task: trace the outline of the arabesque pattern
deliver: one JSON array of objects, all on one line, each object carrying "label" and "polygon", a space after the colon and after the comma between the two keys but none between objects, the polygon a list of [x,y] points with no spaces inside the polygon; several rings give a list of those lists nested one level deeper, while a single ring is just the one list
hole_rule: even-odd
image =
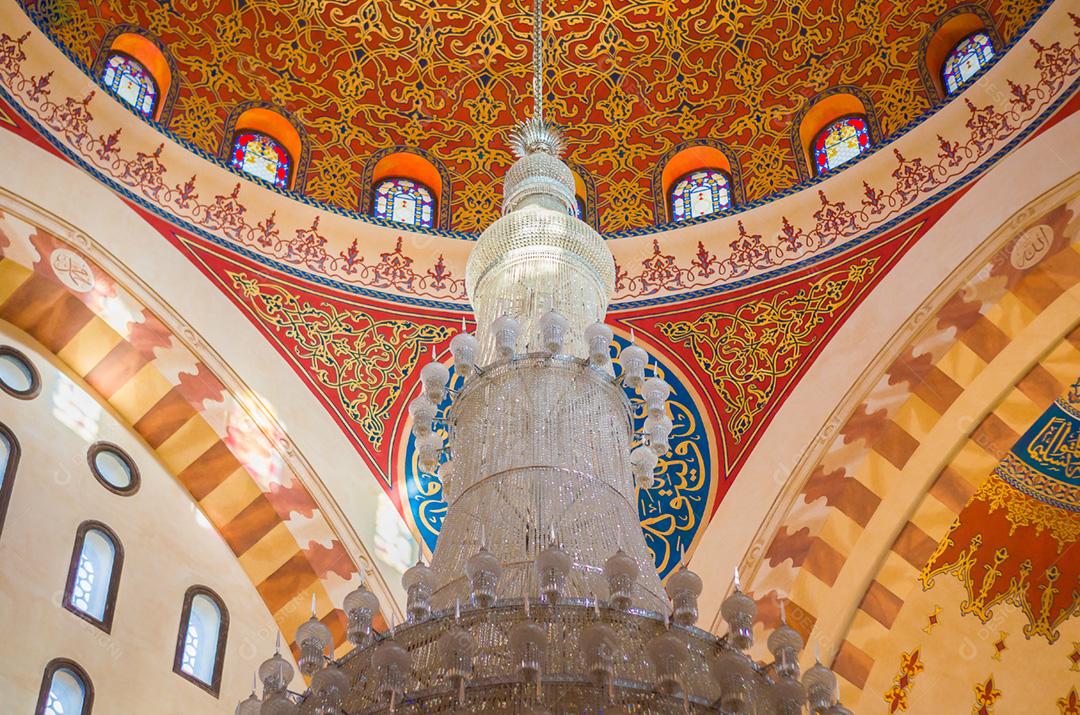
[{"label": "arabesque pattern", "polygon": [[[312,197],[348,208],[356,207],[363,158],[389,146],[420,146],[445,163],[454,177],[454,229],[471,232],[484,228],[498,213],[497,181],[510,163],[499,134],[522,115],[515,98],[527,95],[530,17],[527,8],[510,0],[476,0],[444,5],[375,0],[357,5],[340,0],[253,0],[238,5],[228,0],[179,0],[164,5],[122,0],[102,2],[23,0],[22,5],[85,65],[90,65],[104,36],[116,23],[131,23],[155,33],[175,54],[184,83],[170,127],[198,146],[213,153],[230,109],[255,98],[288,107],[308,130],[313,147],[307,190]],[[793,118],[807,101],[826,87],[855,84],[870,96],[886,137],[931,107],[919,75],[920,43],[945,6],[934,0],[888,3],[833,0],[808,7],[766,0],[704,2],[570,0],[551,7],[544,23],[549,112],[553,121],[569,127],[570,159],[596,177],[600,227],[607,232],[660,222],[648,200],[653,167],[670,148],[692,139],[724,141],[741,159],[747,199],[754,200],[798,183],[797,155],[787,138]],[[1046,4],[1037,0],[991,0],[987,5],[1007,41]]]}]

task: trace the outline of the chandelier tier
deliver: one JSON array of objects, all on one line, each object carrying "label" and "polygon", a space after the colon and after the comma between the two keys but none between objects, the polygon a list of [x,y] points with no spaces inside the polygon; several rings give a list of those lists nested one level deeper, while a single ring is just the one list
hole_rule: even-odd
[{"label": "chandelier tier", "polygon": [[[488,713],[514,715],[721,713],[728,715],[842,715],[850,712],[835,702],[836,677],[819,662],[800,676],[801,636],[785,623],[767,639],[773,662],[760,664],[749,657],[756,604],[736,587],[721,608],[729,632],[721,638],[696,628],[701,580],[684,565],[661,584],[640,528],[636,490],[653,486],[658,461],[668,452],[672,423],[666,402],[671,390],[642,348],[631,344],[620,353],[618,370],[611,359],[612,330],[603,323],[615,278],[614,258],[600,236],[576,216],[573,174],[560,157],[565,142],[543,116],[539,0],[534,4],[534,116],[514,129],[511,140],[517,157],[505,180],[503,215],[482,234],[468,261],[466,283],[476,315],[476,335],[461,332],[451,342],[454,370],[465,378],[464,388],[448,395],[449,368],[434,359],[420,371],[421,394],[408,405],[420,468],[439,473],[448,507],[431,567],[419,562],[404,574],[407,622],[378,634],[370,627],[380,603],[363,585],[343,601],[353,651],[337,661],[326,657],[333,644],[329,630],[314,617],[298,629],[299,668],[311,681],[306,694],[290,693],[293,667],[277,653],[262,665],[252,695],[238,706],[236,715],[373,715],[377,713]],[[637,390],[642,407],[632,408],[626,389]]]}]

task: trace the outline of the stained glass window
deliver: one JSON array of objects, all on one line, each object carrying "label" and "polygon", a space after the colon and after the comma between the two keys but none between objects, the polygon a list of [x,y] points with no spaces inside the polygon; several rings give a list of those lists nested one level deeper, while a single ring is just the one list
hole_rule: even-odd
[{"label": "stained glass window", "polygon": [[990,61],[994,55],[993,45],[986,32],[977,32],[968,36],[959,42],[948,55],[942,71],[944,84],[947,94],[951,95],[955,93]]},{"label": "stained glass window", "polygon": [[264,180],[282,189],[287,188],[291,169],[290,157],[281,144],[272,138],[263,134],[251,131],[241,131],[235,137],[231,159],[232,166],[248,174]]},{"label": "stained glass window", "polygon": [[731,204],[730,180],[725,173],[714,169],[703,169],[688,174],[675,183],[671,193],[672,220],[679,221],[706,215],[729,208]]},{"label": "stained glass window", "polygon": [[434,223],[434,197],[430,189],[419,183],[406,178],[390,178],[379,182],[375,189],[374,214],[377,218],[386,219],[422,227],[432,227]]},{"label": "stained glass window", "polygon": [[848,116],[836,120],[819,133],[814,143],[813,150],[817,174],[823,174],[836,168],[854,158],[868,149],[870,144],[867,122],[864,116]]},{"label": "stained glass window", "polygon": [[585,214],[585,203],[583,199],[579,196],[575,196],[575,217],[580,220],[584,220]]},{"label": "stained glass window", "polygon": [[158,88],[154,79],[142,64],[125,54],[112,54],[106,63],[102,78],[103,83],[120,98],[145,116],[152,117],[155,111],[158,94]]}]

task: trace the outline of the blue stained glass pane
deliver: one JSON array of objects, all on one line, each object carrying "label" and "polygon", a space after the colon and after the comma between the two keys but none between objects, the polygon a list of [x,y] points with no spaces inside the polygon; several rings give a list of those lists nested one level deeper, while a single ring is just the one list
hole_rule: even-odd
[{"label": "blue stained glass pane", "polygon": [[143,65],[125,54],[114,54],[107,60],[101,81],[122,100],[147,117],[152,117],[155,111],[159,88],[153,78]]},{"label": "blue stained glass pane", "polygon": [[818,174],[824,174],[855,158],[869,148],[870,142],[866,119],[862,116],[849,116],[838,119],[826,127],[817,137],[813,147],[816,170]]},{"label": "blue stained glass pane", "polygon": [[422,184],[406,178],[389,178],[378,183],[375,189],[373,213],[375,217],[422,227],[432,227],[434,223],[434,196],[430,189]]},{"label": "blue stained glass pane", "polygon": [[677,182],[671,192],[672,220],[680,221],[710,214],[730,208],[731,202],[730,180],[724,172],[712,169],[703,169],[688,174]]},{"label": "blue stained glass pane", "polygon": [[947,94],[951,95],[955,93],[986,65],[990,62],[994,55],[993,45],[988,35],[984,32],[976,32],[960,41],[949,54],[946,60],[942,71],[944,84]]},{"label": "blue stained glass pane", "polygon": [[230,161],[232,166],[250,175],[264,180],[282,189],[288,188],[288,184],[291,167],[290,157],[281,144],[272,138],[263,134],[251,131],[241,131],[236,135]]}]

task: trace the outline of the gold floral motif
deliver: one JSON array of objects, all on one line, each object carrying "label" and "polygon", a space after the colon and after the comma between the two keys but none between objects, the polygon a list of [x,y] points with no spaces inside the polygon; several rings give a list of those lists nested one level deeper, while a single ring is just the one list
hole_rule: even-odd
[{"label": "gold floral motif", "polygon": [[710,376],[728,415],[727,426],[733,439],[738,442],[753,423],[754,417],[768,406],[780,380],[801,365],[803,353],[815,343],[815,336],[826,321],[852,300],[874,272],[877,265],[877,258],[864,258],[861,262],[828,273],[810,285],[789,293],[781,292],[769,298],[743,304],[735,312],[709,311],[692,321],[659,323],[658,327],[667,338],[688,346],[702,369]]},{"label": "gold floral motif", "polygon": [[380,448],[391,408],[400,395],[405,378],[413,372],[420,358],[430,346],[443,342],[449,337],[449,330],[443,326],[418,324],[401,319],[377,319],[362,310],[341,310],[329,303],[315,304],[299,299],[282,286],[232,271],[227,273],[234,287],[259,319],[277,329],[295,358],[321,386],[335,393],[349,420],[356,422],[375,449]]},{"label": "gold floral motif", "polygon": [[1080,512],[1071,512],[1060,509],[1030,497],[997,478],[989,478],[978,489],[974,498],[987,502],[992,512],[1002,508],[1006,510],[1008,521],[1012,526],[1010,536],[1021,526],[1035,527],[1037,534],[1047,530],[1057,542],[1059,553],[1069,546],[1073,545],[1080,536]]}]

